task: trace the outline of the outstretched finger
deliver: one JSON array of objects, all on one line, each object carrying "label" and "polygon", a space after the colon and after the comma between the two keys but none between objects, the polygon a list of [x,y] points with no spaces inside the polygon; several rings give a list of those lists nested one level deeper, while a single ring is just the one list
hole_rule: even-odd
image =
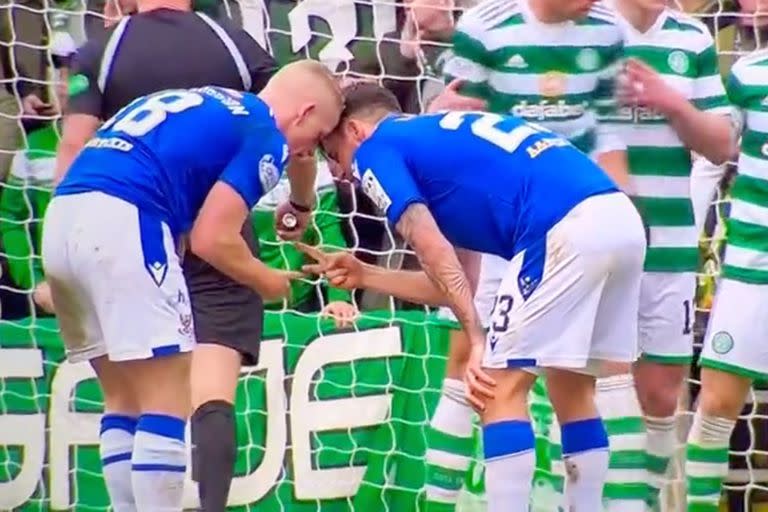
[{"label": "outstretched finger", "polygon": [[315,246],[311,246],[302,242],[296,241],[293,245],[301,252],[312,258],[319,263],[324,263],[328,260],[328,255],[324,252]]},{"label": "outstretched finger", "polygon": [[329,268],[325,273],[325,277],[330,281],[345,277],[349,274],[346,268]]},{"label": "outstretched finger", "polygon": [[351,284],[348,280],[348,276],[344,275],[342,276],[338,276],[333,278],[329,278],[328,281],[331,287],[336,288],[347,290],[353,289],[352,288]]},{"label": "outstretched finger", "polygon": [[302,271],[306,276],[306,274],[317,275],[322,275],[325,271],[325,266],[321,264],[308,264],[301,267]]}]

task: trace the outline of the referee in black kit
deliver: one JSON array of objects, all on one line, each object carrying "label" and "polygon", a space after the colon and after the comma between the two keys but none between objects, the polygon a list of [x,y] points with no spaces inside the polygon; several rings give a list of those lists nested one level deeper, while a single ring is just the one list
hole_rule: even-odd
[{"label": "referee in black kit", "polygon": [[[102,35],[87,42],[78,52],[73,62],[72,75],[79,75],[72,86],[57,162],[57,175],[59,179],[101,123],[137,97],[167,89],[214,85],[258,92],[276,69],[276,62],[244,30],[217,23],[203,13],[192,13],[190,0],[138,0],[136,14],[121,19]],[[256,363],[263,322],[263,305],[259,296],[252,290],[234,282],[188,251],[182,262],[189,289],[197,341],[191,367],[193,478],[198,482],[202,511],[224,512],[234,469],[236,444],[233,402],[241,364],[251,365]],[[299,166],[314,166],[314,158],[291,159],[288,172],[312,172]],[[255,253],[259,250],[249,221],[243,228],[243,235]],[[305,218],[310,205],[294,205],[298,218]]]}]

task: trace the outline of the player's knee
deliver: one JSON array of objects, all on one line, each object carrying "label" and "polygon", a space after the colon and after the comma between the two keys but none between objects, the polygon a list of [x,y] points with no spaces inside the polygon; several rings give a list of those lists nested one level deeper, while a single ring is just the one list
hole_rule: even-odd
[{"label": "player's knee", "polygon": [[745,399],[751,384],[750,380],[739,376],[708,368],[702,368],[702,384],[699,396],[699,408],[703,414],[708,416],[728,418],[736,418],[743,407]]},{"label": "player's knee", "polygon": [[562,423],[584,419],[592,418],[598,415],[595,400],[595,379],[590,375],[559,369],[547,369],[547,387],[552,404],[558,416],[558,420]]},{"label": "player's knee", "polygon": [[732,395],[728,395],[715,389],[702,388],[699,397],[699,408],[703,414],[709,416],[730,418],[737,417],[742,408],[743,403]]},{"label": "player's knee", "polygon": [[450,341],[449,356],[446,365],[446,377],[449,378],[459,379],[463,376],[469,356],[470,350],[470,346],[468,338],[463,330],[453,330],[450,335]]},{"label": "player's knee", "polygon": [[535,375],[521,369],[504,369],[500,370],[487,370],[489,376],[496,381],[493,398],[487,400],[482,416],[485,424],[495,421],[513,418],[525,418],[528,414],[528,393],[536,379]]},{"label": "player's knee", "polygon": [[643,370],[635,372],[635,381],[638,397],[644,412],[648,415],[662,417],[673,415],[677,407],[684,381],[685,373],[685,367],[656,365],[647,367]]},{"label": "player's knee", "polygon": [[187,418],[190,410],[190,364],[191,358],[189,352],[176,354],[137,361],[129,361],[125,363],[126,375],[131,375],[131,383],[134,389],[141,411],[151,411],[175,417]]},{"label": "player's knee", "polygon": [[138,416],[141,410],[140,405],[136,397],[128,377],[124,372],[119,363],[111,362],[106,356],[92,359],[90,363],[96,374],[102,391],[104,402],[105,411],[123,414],[127,416]]},{"label": "player's knee", "polygon": [[213,344],[199,344],[195,349],[192,360],[190,379],[191,383],[191,398],[193,408],[199,408],[207,402],[216,401],[234,402],[237,385],[241,367],[241,354],[235,350],[225,346]]}]

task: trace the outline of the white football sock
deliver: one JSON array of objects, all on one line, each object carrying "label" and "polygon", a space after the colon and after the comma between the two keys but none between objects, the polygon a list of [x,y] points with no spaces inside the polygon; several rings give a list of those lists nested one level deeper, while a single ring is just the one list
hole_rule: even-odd
[{"label": "white football sock", "polygon": [[102,465],[102,472],[114,512],[136,512],[136,507],[133,492],[131,474],[131,461],[134,444],[134,435],[138,419],[124,415],[107,413],[102,417],[100,433],[100,453]]},{"label": "white football sock", "polygon": [[185,447],[185,421],[179,418],[155,414],[147,414],[140,417],[137,427],[132,462],[132,482],[138,512],[181,512],[187,455]]},{"label": "white football sock", "polygon": [[489,424],[483,427],[483,446],[485,454],[485,484],[488,507],[486,512],[528,512],[535,464],[534,435],[530,422],[521,420],[509,420]]},{"label": "white football sock", "polygon": [[600,417],[565,423],[561,425],[563,457],[566,470],[566,507],[569,512],[593,512],[602,510],[602,501],[603,489],[608,469],[609,455],[607,434]]},{"label": "white football sock", "polygon": [[463,381],[446,378],[443,383],[443,390],[437,406],[433,415],[427,435],[427,480],[425,488],[427,501],[427,510],[444,510],[447,505],[455,505],[471,460],[473,448],[473,411],[466,401]]}]

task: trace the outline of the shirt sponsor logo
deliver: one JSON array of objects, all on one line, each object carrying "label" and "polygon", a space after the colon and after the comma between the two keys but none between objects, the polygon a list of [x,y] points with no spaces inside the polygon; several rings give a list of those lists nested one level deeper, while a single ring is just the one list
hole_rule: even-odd
[{"label": "shirt sponsor logo", "polygon": [[554,72],[548,72],[542,75],[539,80],[539,88],[541,95],[547,97],[556,97],[561,96],[566,92],[567,80],[567,76],[565,73],[552,71]]},{"label": "shirt sponsor logo", "polygon": [[259,177],[262,187],[262,192],[265,193],[273,189],[277,184],[280,177],[280,173],[275,163],[274,155],[268,154],[262,157],[259,163]]},{"label": "shirt sponsor logo", "polygon": [[547,100],[543,100],[536,103],[530,103],[527,101],[523,101],[515,105],[510,111],[513,114],[529,121],[534,120],[540,121],[564,119],[578,118],[584,115],[587,110],[588,106],[587,102],[576,104],[568,104],[565,100],[561,100],[554,102]]},{"label": "shirt sponsor logo", "polygon": [[98,149],[110,149],[127,152],[133,149],[133,144],[117,137],[110,137],[106,138],[92,138],[84,147]]},{"label": "shirt sponsor logo", "polygon": [[385,213],[391,205],[392,201],[370,168],[363,173],[361,186],[363,191],[380,211]]},{"label": "shirt sponsor logo", "polygon": [[666,117],[658,111],[652,108],[640,106],[635,107],[627,106],[619,108],[616,116],[616,120],[626,122],[640,123],[647,122],[656,122],[666,120]]}]

